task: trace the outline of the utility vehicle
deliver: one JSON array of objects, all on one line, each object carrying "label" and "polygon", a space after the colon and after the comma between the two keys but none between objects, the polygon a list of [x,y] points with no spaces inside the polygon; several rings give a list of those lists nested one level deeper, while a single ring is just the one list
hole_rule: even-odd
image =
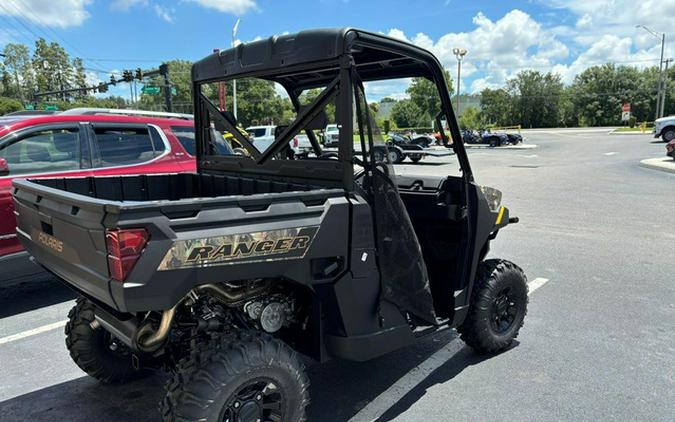
[{"label": "utility vehicle", "polygon": [[[137,376],[144,368],[165,368],[172,372],[161,407],[164,420],[207,421],[303,421],[309,396],[301,354],[320,362],[333,358],[364,361],[412,344],[421,337],[456,327],[464,341],[479,352],[499,352],[509,347],[522,325],[527,305],[527,284],[522,270],[508,261],[486,258],[490,243],[504,226],[517,221],[501,203],[501,192],[476,184],[452,109],[441,65],[429,51],[385,36],[354,29],[306,31],[248,43],[206,57],[192,67],[198,171],[194,174],[181,174],[14,181],[19,238],[39,263],[81,294],[66,326],[66,344],[73,359],[85,372],[104,382],[121,382]],[[436,120],[449,122],[459,176],[396,176],[388,163],[374,160],[375,145],[386,148],[369,112],[364,92],[364,82],[395,78],[426,77],[438,87],[439,108]],[[232,114],[214,106],[214,84],[236,78],[256,78],[264,84],[276,83],[284,87],[298,115],[289,125],[278,126],[273,144],[261,152],[241,133]],[[219,154],[213,143],[213,128],[231,133],[249,152],[249,156]],[[338,153],[324,154],[314,132],[327,126],[332,117],[340,127]],[[287,153],[289,141],[302,130],[309,138],[315,153],[301,159]],[[300,101],[302,91],[321,90],[312,100]],[[354,137],[360,142],[360,152],[354,152]]]}]

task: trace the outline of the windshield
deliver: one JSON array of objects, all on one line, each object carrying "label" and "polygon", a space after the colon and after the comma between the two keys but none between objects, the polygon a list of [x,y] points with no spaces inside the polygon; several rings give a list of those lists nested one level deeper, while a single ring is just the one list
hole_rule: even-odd
[{"label": "windshield", "polygon": [[246,130],[251,136],[256,137],[260,137],[265,136],[266,132],[266,128],[247,128]]},{"label": "windshield", "polygon": [[328,125],[326,128],[326,132],[339,132],[337,125]]}]

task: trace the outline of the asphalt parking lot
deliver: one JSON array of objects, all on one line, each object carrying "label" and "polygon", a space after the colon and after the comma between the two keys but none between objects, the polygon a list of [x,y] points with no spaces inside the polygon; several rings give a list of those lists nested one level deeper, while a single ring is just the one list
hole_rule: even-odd
[{"label": "asphalt parking lot", "polygon": [[[491,256],[512,260],[524,268],[530,282],[530,307],[516,346],[497,356],[476,355],[451,333],[445,333],[367,363],[330,362],[322,366],[310,364],[311,396],[310,421],[337,422],[355,421],[542,420],[630,420],[672,421],[675,417],[675,270],[673,222],[675,175],[639,167],[640,160],[665,155],[663,143],[654,142],[649,135],[609,136],[606,130],[527,131],[526,141],[539,146],[530,150],[472,150],[469,154],[477,182],[503,190],[503,202],[521,222],[502,231],[492,246]],[[159,374],[124,386],[103,386],[87,377],[72,363],[65,348],[62,324],[74,300],[71,292],[49,278],[0,289],[0,421],[70,420],[75,421],[157,421],[157,406],[165,377]],[[397,166],[397,173],[455,173],[457,165],[453,156]]]}]

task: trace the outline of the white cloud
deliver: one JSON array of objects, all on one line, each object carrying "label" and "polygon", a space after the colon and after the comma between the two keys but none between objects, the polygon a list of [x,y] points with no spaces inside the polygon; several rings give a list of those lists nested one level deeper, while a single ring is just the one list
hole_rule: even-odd
[{"label": "white cloud", "polygon": [[240,16],[250,11],[259,9],[255,0],[187,0],[196,3],[206,8],[213,9],[222,12]]},{"label": "white cloud", "polygon": [[173,12],[168,9],[157,4],[153,4],[153,8],[158,17],[169,23],[173,23]]},{"label": "white cloud", "polygon": [[81,25],[90,15],[86,8],[91,2],[90,0],[0,0],[0,15],[19,17],[27,20],[37,25],[63,28]]},{"label": "white cloud", "polygon": [[110,8],[114,10],[126,11],[135,6],[140,6],[138,5],[147,6],[148,4],[148,0],[113,0],[110,5]]},{"label": "white cloud", "polygon": [[[477,28],[469,32],[444,34],[436,42],[424,33],[419,33],[409,39],[401,29],[394,28],[388,31],[389,36],[409,41],[433,52],[455,78],[457,62],[452,49],[459,47],[469,50],[462,63],[462,85],[462,92],[480,90],[486,87],[502,86],[507,79],[519,71],[529,68],[549,68],[553,66],[553,60],[567,58],[570,50],[525,12],[515,9],[505,14],[500,20],[492,21],[480,12],[472,19]],[[465,79],[476,74],[483,74],[468,85]]]}]

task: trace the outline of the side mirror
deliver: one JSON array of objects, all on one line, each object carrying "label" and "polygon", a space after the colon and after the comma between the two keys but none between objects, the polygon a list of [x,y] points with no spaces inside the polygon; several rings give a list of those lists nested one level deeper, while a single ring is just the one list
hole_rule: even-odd
[{"label": "side mirror", "polygon": [[0,176],[5,176],[9,175],[9,166],[5,158],[0,158]]}]

